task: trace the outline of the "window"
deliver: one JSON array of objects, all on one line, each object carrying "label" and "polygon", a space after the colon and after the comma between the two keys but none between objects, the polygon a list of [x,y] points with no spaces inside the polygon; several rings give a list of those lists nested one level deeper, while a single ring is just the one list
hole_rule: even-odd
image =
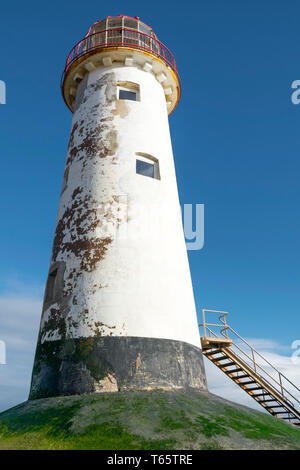
[{"label": "window", "polygon": [[54,300],[55,296],[55,288],[57,273],[58,270],[56,269],[49,274],[47,283],[46,290],[45,300],[46,302],[50,302]]},{"label": "window", "polygon": [[138,158],[136,160],[136,173],[141,175],[150,177],[156,179],[160,179],[159,163],[157,159],[149,155],[141,153],[137,153]]},{"label": "window", "polygon": [[142,175],[147,176],[154,178],[154,163],[150,163],[136,159],[136,171],[137,173]]},{"label": "window", "polygon": [[140,101],[140,89],[138,84],[131,82],[119,82],[117,87],[118,89],[118,98],[119,100],[123,100]]},{"label": "window", "polygon": [[132,91],[120,89],[119,92],[119,99],[128,100],[137,101],[137,95],[135,91]]}]

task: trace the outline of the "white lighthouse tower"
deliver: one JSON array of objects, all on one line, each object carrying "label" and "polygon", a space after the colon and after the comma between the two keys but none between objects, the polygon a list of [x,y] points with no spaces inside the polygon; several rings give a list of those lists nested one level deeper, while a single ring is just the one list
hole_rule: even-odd
[{"label": "white lighthouse tower", "polygon": [[53,246],[31,386],[30,398],[108,391],[191,388],[207,389],[191,281],[182,225],[168,120],[180,98],[180,82],[175,61],[171,53],[157,38],[152,29],[138,19],[120,15],[96,22],[68,56],[62,80],[63,97],[73,116]]}]

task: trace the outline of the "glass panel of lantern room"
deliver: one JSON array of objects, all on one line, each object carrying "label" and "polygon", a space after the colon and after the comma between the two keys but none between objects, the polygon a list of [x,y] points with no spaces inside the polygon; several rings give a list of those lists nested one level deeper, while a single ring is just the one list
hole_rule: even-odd
[{"label": "glass panel of lantern room", "polygon": [[100,21],[102,22],[97,23],[93,26],[87,39],[88,45],[88,49],[90,49],[106,43],[106,35],[105,31],[106,27],[106,20]]},{"label": "glass panel of lantern room", "polygon": [[127,28],[138,30],[138,21],[133,19],[128,18],[124,18],[124,27]]},{"label": "glass panel of lantern room", "polygon": [[97,33],[101,31],[104,31],[106,28],[106,20],[104,20],[98,23],[95,24],[97,25],[94,25],[94,32]]},{"label": "glass panel of lantern room", "polygon": [[139,22],[139,30],[142,34],[139,35],[139,44],[142,48],[151,49],[150,44],[150,39],[151,29],[143,23],[141,22]]},{"label": "glass panel of lantern room", "polygon": [[121,44],[122,42],[122,30],[120,29],[114,28],[116,29],[108,29],[107,34],[107,43],[110,44]]},{"label": "glass panel of lantern room", "polygon": [[148,26],[141,22],[139,22],[139,31],[148,35],[150,35],[151,31],[151,30]]},{"label": "glass panel of lantern room", "polygon": [[121,44],[122,42],[122,17],[120,18],[116,17],[118,18],[109,18],[108,21],[108,28],[109,30],[114,29],[112,31],[108,31],[108,40],[110,43],[117,44]]},{"label": "glass panel of lantern room", "polygon": [[122,18],[111,18],[109,19],[108,20],[108,28],[122,27]]},{"label": "glass panel of lantern room", "polygon": [[160,53],[160,48],[158,40],[157,40],[155,35],[152,30],[151,33],[151,37],[152,35],[151,43],[151,47],[152,51],[158,54]]},{"label": "glass panel of lantern room", "polygon": [[129,29],[125,29],[124,32],[123,38],[123,42],[129,45],[137,45],[139,44],[138,35],[139,35],[138,31],[134,31]]},{"label": "glass panel of lantern room", "polygon": [[124,29],[125,27],[124,35],[124,39],[123,39],[126,44],[138,45],[139,41],[138,40],[138,21],[134,19],[128,18],[124,18]]}]

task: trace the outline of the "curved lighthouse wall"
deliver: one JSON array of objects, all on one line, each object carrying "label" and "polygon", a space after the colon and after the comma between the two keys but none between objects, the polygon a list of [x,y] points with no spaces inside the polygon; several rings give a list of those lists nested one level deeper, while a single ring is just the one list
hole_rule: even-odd
[{"label": "curved lighthouse wall", "polygon": [[[168,388],[188,386],[198,388],[206,387],[192,287],[182,226],[164,90],[153,74],[136,67],[122,66],[100,67],[86,75],[78,86],[54,241],[32,382],[31,397],[50,395],[162,387]],[[136,159],[155,163],[155,179],[136,172]],[[118,89],[136,90],[137,101],[118,99]]]}]

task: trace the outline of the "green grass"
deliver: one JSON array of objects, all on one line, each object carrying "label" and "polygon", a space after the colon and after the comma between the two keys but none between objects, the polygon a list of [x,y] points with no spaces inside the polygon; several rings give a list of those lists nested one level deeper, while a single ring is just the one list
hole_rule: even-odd
[{"label": "green grass", "polygon": [[232,403],[205,392],[185,391],[168,392],[160,391],[150,392],[128,392],[67,397],[49,398],[27,402],[0,414],[0,449],[90,449],[117,450],[148,449],[153,450],[176,449],[257,449],[300,449],[300,430],[269,416]]}]

